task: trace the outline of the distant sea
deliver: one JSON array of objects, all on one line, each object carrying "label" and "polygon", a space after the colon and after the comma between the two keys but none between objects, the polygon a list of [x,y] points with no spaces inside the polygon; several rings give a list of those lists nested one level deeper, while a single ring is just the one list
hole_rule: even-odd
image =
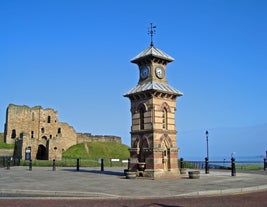
[{"label": "distant sea", "polygon": [[[248,162],[255,161],[259,162],[261,161],[263,162],[265,157],[261,155],[256,155],[254,156],[233,156],[237,162],[250,161]],[[209,158],[210,161],[230,161],[231,159],[231,157],[229,156],[224,156],[226,157],[222,156],[214,156]],[[196,157],[183,157],[184,161],[185,160],[192,161],[205,161],[205,157],[200,157],[194,156]],[[179,159],[182,158],[182,157],[179,157]]]}]

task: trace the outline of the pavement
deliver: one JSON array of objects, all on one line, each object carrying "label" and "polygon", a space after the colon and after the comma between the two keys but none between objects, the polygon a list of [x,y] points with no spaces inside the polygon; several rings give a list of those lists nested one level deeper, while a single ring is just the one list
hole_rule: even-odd
[{"label": "pavement", "polygon": [[124,168],[105,168],[104,171],[100,171],[100,168],[81,168],[77,172],[76,168],[66,167],[57,167],[54,172],[51,167],[33,167],[31,171],[25,166],[12,167],[8,170],[4,168],[0,168],[0,198],[52,198],[81,198],[92,199],[99,198],[103,199],[120,198],[158,198],[181,197],[221,195],[247,193],[262,191],[267,191],[267,171],[237,171],[235,176],[231,176],[231,170],[210,170],[209,174],[205,174],[204,170],[200,170],[200,179],[189,179],[187,174],[177,178],[153,180],[148,178],[126,179],[123,173]]}]

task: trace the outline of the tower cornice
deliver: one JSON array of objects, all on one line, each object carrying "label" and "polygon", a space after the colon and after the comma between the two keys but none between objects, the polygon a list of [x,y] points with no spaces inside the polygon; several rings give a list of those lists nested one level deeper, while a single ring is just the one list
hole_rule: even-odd
[{"label": "tower cornice", "polygon": [[123,95],[126,97],[130,97],[134,95],[140,95],[143,99],[145,94],[146,98],[148,96],[152,96],[157,94],[157,92],[161,93],[162,94],[169,94],[176,97],[178,96],[182,96],[183,94],[178,90],[167,84],[162,83],[158,82],[153,82],[146,82],[142,84],[138,84],[137,86],[133,88],[125,94]]}]

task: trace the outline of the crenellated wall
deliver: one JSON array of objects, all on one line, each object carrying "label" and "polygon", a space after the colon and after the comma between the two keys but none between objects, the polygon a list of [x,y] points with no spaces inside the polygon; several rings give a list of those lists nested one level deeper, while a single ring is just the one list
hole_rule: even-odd
[{"label": "crenellated wall", "polygon": [[121,143],[121,137],[116,136],[102,135],[93,135],[89,133],[77,133],[77,143],[80,144],[78,143],[91,142],[114,142]]}]

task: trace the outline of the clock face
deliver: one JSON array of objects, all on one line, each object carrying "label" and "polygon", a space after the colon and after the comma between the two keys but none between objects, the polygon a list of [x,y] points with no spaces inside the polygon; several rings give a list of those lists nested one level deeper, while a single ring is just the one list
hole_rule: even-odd
[{"label": "clock face", "polygon": [[164,74],[164,72],[162,68],[161,67],[157,67],[155,70],[156,76],[161,79],[163,78]]},{"label": "clock face", "polygon": [[140,69],[140,75],[142,79],[144,79],[148,77],[150,71],[148,66],[142,66]]}]

